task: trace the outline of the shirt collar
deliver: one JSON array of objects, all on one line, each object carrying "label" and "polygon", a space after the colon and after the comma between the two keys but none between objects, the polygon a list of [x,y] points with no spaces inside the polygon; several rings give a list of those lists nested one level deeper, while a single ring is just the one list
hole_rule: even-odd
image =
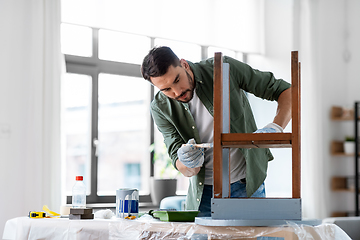
[{"label": "shirt collar", "polygon": [[195,64],[189,61],[187,61],[193,73],[194,77],[194,81],[196,82],[196,86],[200,85],[198,84],[203,84],[203,82],[200,71],[198,69],[195,65]]}]

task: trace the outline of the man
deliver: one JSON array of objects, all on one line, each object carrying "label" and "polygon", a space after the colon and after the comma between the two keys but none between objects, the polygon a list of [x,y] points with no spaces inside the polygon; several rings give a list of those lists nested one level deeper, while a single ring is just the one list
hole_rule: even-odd
[{"label": "man", "polygon": [[[213,58],[197,63],[193,63],[177,57],[169,47],[157,47],[152,49],[144,59],[141,69],[143,77],[159,89],[151,104],[151,112],[154,120],[159,130],[162,134],[174,167],[190,180],[186,203],[186,210],[200,210],[199,216],[211,216],[211,203],[213,179],[212,174],[213,161],[211,148],[204,149],[193,146],[194,143],[202,143],[213,142]],[[258,71],[243,63],[225,56],[222,62],[230,64],[230,118],[231,132],[241,133],[262,132],[282,132],[291,118],[291,103],[290,84],[280,79],[275,79],[272,73]],[[231,148],[230,153],[230,163],[231,197],[265,197],[264,181],[266,176],[268,162],[274,158],[268,149],[241,149]],[[250,105],[244,91],[252,93],[256,96],[265,99],[278,102],[278,107],[273,122],[261,129],[257,129]],[[183,147],[183,143],[189,143]]]}]

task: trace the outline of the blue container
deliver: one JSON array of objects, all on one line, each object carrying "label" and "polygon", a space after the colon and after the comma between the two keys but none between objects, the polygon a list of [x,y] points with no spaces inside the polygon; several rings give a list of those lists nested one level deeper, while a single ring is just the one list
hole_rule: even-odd
[{"label": "blue container", "polygon": [[116,192],[116,217],[119,218],[124,218],[130,216],[134,216],[138,217],[139,207],[139,194],[137,189],[123,188],[125,189],[118,189]]},{"label": "blue container", "polygon": [[138,213],[139,208],[139,204],[137,200],[123,200],[125,201],[120,200],[119,203],[119,210],[120,212],[131,213]]}]

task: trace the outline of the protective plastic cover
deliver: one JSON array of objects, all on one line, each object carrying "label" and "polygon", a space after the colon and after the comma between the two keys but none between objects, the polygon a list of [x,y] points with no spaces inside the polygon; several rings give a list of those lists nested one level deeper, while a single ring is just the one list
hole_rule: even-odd
[{"label": "protective plastic cover", "polygon": [[21,217],[8,220],[4,229],[3,239],[44,239],[63,240],[61,239],[73,240],[83,239],[90,240],[125,239],[132,240],[139,239],[144,240],[157,239],[184,240],[191,239],[195,240],[210,239],[273,240],[301,240],[305,239],[348,240],[350,239],[344,231],[335,224],[322,224],[314,227],[312,226],[299,225],[289,222],[287,225],[278,227],[228,227],[224,226],[218,227],[203,226],[190,222],[163,222],[153,218],[147,214],[135,220],[130,220],[114,218],[110,219],[72,220],[64,218],[52,218],[32,219],[28,217]]},{"label": "protective plastic cover", "polygon": [[286,225],[277,227],[248,227],[204,226],[193,223],[167,222],[166,224],[147,215],[144,215],[137,220],[132,222],[123,220],[114,221],[109,224],[109,239],[130,239],[155,240],[166,239],[177,240],[194,239],[198,240],[217,239],[247,239],[286,240],[306,240],[310,239],[343,240],[348,240],[350,239],[344,231],[334,224],[323,224],[316,226],[312,226],[298,225],[290,222]]}]

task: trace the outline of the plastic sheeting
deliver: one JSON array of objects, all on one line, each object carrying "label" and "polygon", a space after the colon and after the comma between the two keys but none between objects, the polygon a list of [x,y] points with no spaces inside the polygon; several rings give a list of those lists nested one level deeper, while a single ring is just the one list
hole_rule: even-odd
[{"label": "plastic sheeting", "polygon": [[130,220],[111,218],[113,219],[75,220],[71,220],[64,218],[55,218],[31,219],[27,217],[14,218],[7,221],[4,231],[3,239],[61,239],[73,240],[84,239],[88,240],[95,239],[103,240],[108,239],[120,239],[133,240],[137,239],[146,240],[160,240],[164,239],[171,240],[198,240],[217,239],[282,240],[300,240],[307,239],[346,240],[350,239],[343,230],[333,224],[322,224],[314,227],[302,225],[298,225],[290,222],[286,226],[272,227],[224,227],[204,226],[189,222],[162,222],[153,218],[147,214],[136,220]]},{"label": "plastic sheeting", "polygon": [[77,240],[81,239],[92,240],[105,240],[109,239],[109,229],[108,225],[110,220],[103,219],[85,220],[70,220],[67,218],[47,218],[31,219],[28,217],[21,217],[17,218],[11,219],[6,222],[3,234],[3,239],[14,239],[21,240],[25,239],[34,240],[42,239],[61,240]]},{"label": "plastic sheeting", "polygon": [[144,215],[136,221],[131,222],[119,219],[109,224],[109,239],[130,239],[153,240],[171,239],[172,240],[185,240],[230,239],[255,239],[278,240],[306,240],[310,239],[343,240],[348,240],[350,239],[344,231],[335,225],[331,224],[323,224],[315,226],[298,225],[289,221],[287,225],[276,227],[260,227],[208,226],[204,226],[192,223],[169,222],[165,223],[155,219],[148,215]]}]

